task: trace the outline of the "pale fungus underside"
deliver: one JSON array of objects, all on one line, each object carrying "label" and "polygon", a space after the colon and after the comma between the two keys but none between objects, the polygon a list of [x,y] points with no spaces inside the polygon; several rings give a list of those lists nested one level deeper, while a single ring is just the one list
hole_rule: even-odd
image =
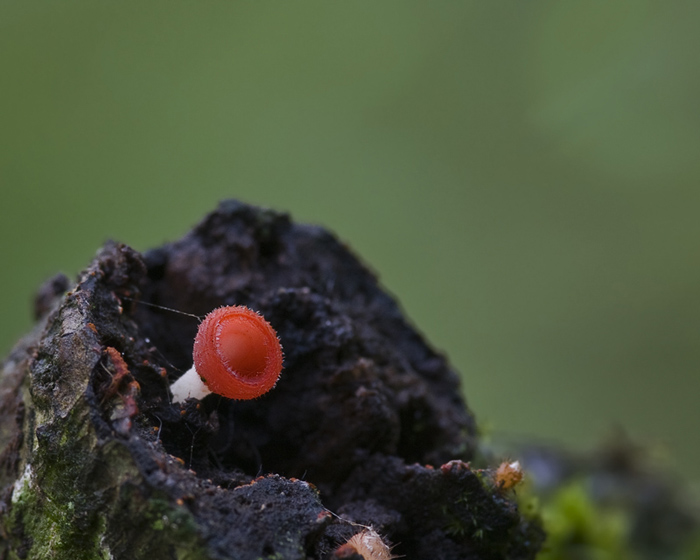
[{"label": "pale fungus underside", "polygon": [[[285,215],[227,201],[179,241],[142,255],[123,245],[108,243],[72,288],[60,277],[44,286],[37,303],[38,327],[17,345],[3,365],[0,387],[0,557],[21,558],[238,559],[328,559],[365,524],[395,545],[391,553],[410,559],[532,559],[544,537],[538,523],[520,515],[511,495],[469,465],[477,445],[474,419],[460,397],[457,375],[405,320],[394,300],[378,287],[376,279],[342,244],[322,228],[292,224]],[[284,372],[274,390],[253,401],[231,401],[216,395],[172,405],[168,386],[192,365],[192,348],[198,320],[146,304],[162,306],[201,316],[222,305],[244,305],[261,312],[276,330],[284,348]]]}]

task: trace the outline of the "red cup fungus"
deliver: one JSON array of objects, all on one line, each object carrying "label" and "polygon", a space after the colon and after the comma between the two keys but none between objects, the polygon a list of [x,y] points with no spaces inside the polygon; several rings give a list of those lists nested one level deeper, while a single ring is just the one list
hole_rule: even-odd
[{"label": "red cup fungus", "polygon": [[193,353],[194,365],[170,387],[174,402],[181,402],[189,398],[201,398],[213,392],[230,399],[245,400],[259,397],[274,387],[282,370],[283,356],[281,344],[273,327],[258,313],[244,306],[229,306],[216,309],[207,315],[200,325],[195,339]]}]

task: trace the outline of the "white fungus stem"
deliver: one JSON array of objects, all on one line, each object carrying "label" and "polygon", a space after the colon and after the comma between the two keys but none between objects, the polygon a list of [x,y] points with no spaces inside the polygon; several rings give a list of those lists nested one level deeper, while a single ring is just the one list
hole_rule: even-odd
[{"label": "white fungus stem", "polygon": [[187,371],[180,378],[171,385],[170,389],[172,393],[174,403],[184,402],[187,398],[195,398],[200,400],[212,392],[204,383],[197,372],[194,366]]}]

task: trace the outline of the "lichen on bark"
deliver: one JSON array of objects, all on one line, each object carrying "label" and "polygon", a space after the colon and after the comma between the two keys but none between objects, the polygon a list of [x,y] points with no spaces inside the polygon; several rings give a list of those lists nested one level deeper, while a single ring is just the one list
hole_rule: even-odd
[{"label": "lichen on bark", "polygon": [[[7,558],[324,559],[366,524],[396,545],[394,553],[410,559],[533,559],[544,537],[537,521],[520,514],[510,494],[499,490],[485,474],[469,466],[477,450],[476,424],[460,395],[457,375],[406,321],[394,300],[381,290],[374,275],[323,228],[293,224],[285,215],[231,201],[224,203],[181,240],[142,255],[122,244],[108,243],[68,292],[65,279],[55,278],[41,290],[37,302],[38,323],[5,360],[0,381],[0,475],[1,549]],[[261,312],[278,332],[285,350],[285,370],[275,390],[251,402],[231,402],[215,395],[173,406],[167,386],[190,366],[197,319],[167,309],[202,316],[218,305],[246,305]]]}]

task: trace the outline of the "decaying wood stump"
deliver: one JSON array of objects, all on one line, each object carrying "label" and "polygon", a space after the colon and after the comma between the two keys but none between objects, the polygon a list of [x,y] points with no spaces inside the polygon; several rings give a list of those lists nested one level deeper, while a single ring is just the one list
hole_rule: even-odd
[{"label": "decaying wood stump", "polygon": [[[326,559],[364,525],[371,526],[406,559],[533,559],[544,536],[537,522],[523,517],[508,494],[495,486],[488,472],[469,467],[476,451],[475,421],[460,397],[457,375],[405,320],[395,302],[379,288],[375,277],[333,236],[321,228],[292,224],[287,216],[231,201],[224,203],[181,240],[142,255],[124,245],[108,243],[72,287],[60,276],[46,284],[37,297],[38,326],[17,345],[2,366],[0,405],[0,550],[4,558],[227,559]],[[201,316],[220,305],[243,304],[260,311],[278,332],[285,351],[285,369],[275,390],[254,401],[232,402],[215,395],[172,405],[168,385],[190,367],[197,319],[164,308]]]}]

